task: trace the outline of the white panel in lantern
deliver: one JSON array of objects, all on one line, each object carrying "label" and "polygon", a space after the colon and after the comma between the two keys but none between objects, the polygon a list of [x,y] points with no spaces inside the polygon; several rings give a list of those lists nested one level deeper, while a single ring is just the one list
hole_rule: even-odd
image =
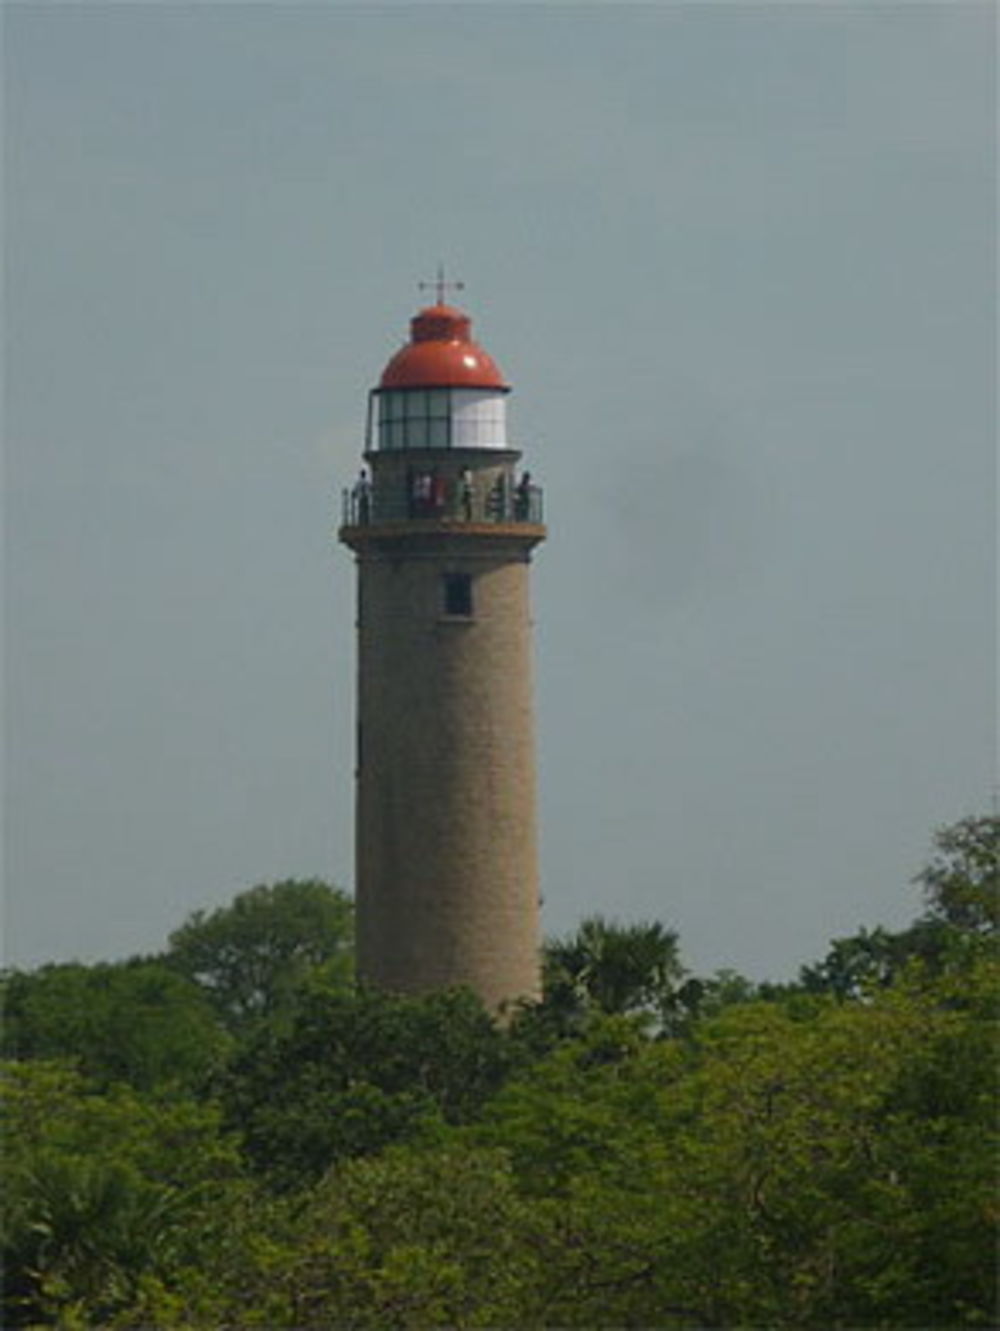
[{"label": "white panel in lantern", "polygon": [[507,449],[506,430],[505,395],[494,391],[456,388],[452,390],[452,447],[492,448]]}]

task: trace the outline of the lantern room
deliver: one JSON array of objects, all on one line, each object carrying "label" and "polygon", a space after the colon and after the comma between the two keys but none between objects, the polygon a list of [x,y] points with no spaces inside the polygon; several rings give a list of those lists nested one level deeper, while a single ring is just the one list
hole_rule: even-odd
[{"label": "lantern room", "polygon": [[516,471],[522,452],[508,440],[506,413],[509,386],[494,359],[472,339],[470,316],[443,301],[444,276],[439,274],[437,303],[422,309],[410,320],[410,338],[389,360],[369,397],[364,456],[365,464],[352,488],[343,492],[343,527],[354,541],[377,537],[381,529],[404,523],[427,534],[436,524],[469,532],[486,524],[494,537],[504,524],[518,527],[517,540],[524,540],[526,526],[543,527],[542,492],[529,473]]},{"label": "lantern room", "polygon": [[411,321],[411,340],[392,357],[370,399],[366,449],[368,453],[406,450],[509,449],[506,428],[506,396],[510,392],[495,361],[471,339],[471,319],[462,311],[441,302],[421,310]]}]

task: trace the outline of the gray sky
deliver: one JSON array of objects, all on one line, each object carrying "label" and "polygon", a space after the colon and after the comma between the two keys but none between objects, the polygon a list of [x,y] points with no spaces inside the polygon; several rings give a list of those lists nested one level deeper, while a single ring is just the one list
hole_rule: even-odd
[{"label": "gray sky", "polygon": [[594,910],[676,926],[690,966],[782,978],[860,925],[903,925],[920,907],[910,878],[927,855],[932,828],[988,807],[994,778],[994,39],[990,4],[828,5],[801,4],[6,5],[6,942],[11,963],[113,957],[159,948],[192,909],[214,907],[255,882],[313,874],[352,884],[353,565],[334,540],[339,490],[358,468],[367,391],[400,341],[440,258],[464,281],[475,332],[512,381],[514,431],[545,490],[551,537],[534,566],[545,927],[560,933]]}]

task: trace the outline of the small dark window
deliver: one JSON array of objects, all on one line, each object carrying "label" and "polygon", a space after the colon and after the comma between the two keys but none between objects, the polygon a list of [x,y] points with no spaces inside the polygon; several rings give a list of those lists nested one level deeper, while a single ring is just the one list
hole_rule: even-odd
[{"label": "small dark window", "polygon": [[444,589],[444,613],[453,616],[470,617],[473,612],[472,589],[472,579],[469,573],[450,573],[444,575],[443,585]]}]

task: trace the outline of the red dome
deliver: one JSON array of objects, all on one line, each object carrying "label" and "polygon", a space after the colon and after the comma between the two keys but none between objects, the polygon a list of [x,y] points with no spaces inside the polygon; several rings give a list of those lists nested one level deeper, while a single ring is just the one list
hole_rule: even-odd
[{"label": "red dome", "polygon": [[411,320],[411,341],[390,360],[380,379],[380,388],[441,387],[453,386],[506,389],[502,373],[491,357],[470,338],[471,320],[460,310],[440,303],[422,310]]}]

